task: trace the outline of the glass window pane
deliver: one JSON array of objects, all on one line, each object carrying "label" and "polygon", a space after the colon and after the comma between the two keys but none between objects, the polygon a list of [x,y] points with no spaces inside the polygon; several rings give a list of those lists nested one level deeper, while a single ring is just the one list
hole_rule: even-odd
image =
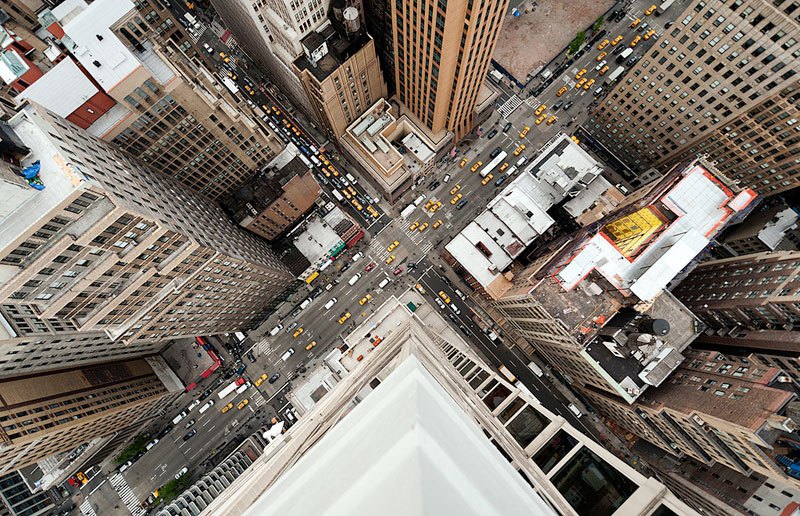
[{"label": "glass window pane", "polygon": [[502,404],[502,402],[512,393],[506,386],[502,384],[498,384],[496,388],[487,395],[483,400],[484,402],[490,410],[493,410]]},{"label": "glass window pane", "polygon": [[550,422],[550,421],[540,414],[528,404],[507,426],[507,428],[511,434],[523,448],[532,442]]},{"label": "glass window pane", "polygon": [[509,419],[519,411],[526,403],[523,399],[517,397],[504,409],[500,413],[498,417],[503,424],[507,423]]},{"label": "glass window pane", "polygon": [[536,464],[546,473],[547,473],[576,446],[577,440],[563,430],[559,430],[552,439],[545,444],[533,457]]},{"label": "glass window pane", "polygon": [[603,516],[612,514],[635,492],[638,486],[587,448],[583,448],[552,477],[552,482],[574,509],[580,514],[590,514],[594,516]]}]

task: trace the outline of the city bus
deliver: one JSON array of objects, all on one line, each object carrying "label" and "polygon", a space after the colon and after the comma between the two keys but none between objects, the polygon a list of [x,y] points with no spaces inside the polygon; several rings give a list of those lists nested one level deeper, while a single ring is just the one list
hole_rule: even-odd
[{"label": "city bus", "polygon": [[489,173],[493,172],[495,168],[503,162],[508,155],[506,151],[502,151],[490,162],[480,171],[480,175],[485,178]]}]

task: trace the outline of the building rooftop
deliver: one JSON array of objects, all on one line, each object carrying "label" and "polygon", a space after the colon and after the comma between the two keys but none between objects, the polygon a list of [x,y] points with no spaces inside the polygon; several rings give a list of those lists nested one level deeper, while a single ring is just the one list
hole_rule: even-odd
[{"label": "building rooftop", "polygon": [[597,271],[619,291],[646,301],[652,299],[704,249],[735,213],[744,209],[756,195],[748,189],[736,195],[708,170],[698,163],[681,173],[680,181],[671,185],[647,206],[609,222],[597,233],[574,247],[575,251],[554,275],[565,291],[573,289],[592,271]]},{"label": "building rooftop", "polygon": [[[25,100],[31,100],[45,107],[63,118],[67,117],[100,91],[71,58],[65,58],[56,65],[38,80],[29,86],[15,98],[19,104]],[[70,85],[66,89],[64,85]]]},{"label": "building rooftop", "polygon": [[305,54],[295,60],[294,65],[301,71],[306,70],[321,82],[370,42],[372,38],[363,30],[348,34],[343,27],[332,21],[308,35],[300,41]]},{"label": "building rooftop", "polygon": [[[491,294],[499,292],[506,282],[501,275],[523,251],[555,224],[553,217],[548,213],[553,207],[567,199],[582,195],[582,200],[587,209],[611,186],[600,174],[602,169],[597,162],[567,136],[562,133],[543,147],[541,153],[527,166],[521,174],[488,203],[487,209],[482,212],[446,245],[446,251]],[[579,206],[573,206],[575,212]]]},{"label": "building rooftop", "polygon": [[71,52],[106,92],[110,91],[121,81],[142,65],[139,61],[109,28],[136,7],[130,0],[96,0],[70,19],[62,26],[68,38],[67,45]]}]

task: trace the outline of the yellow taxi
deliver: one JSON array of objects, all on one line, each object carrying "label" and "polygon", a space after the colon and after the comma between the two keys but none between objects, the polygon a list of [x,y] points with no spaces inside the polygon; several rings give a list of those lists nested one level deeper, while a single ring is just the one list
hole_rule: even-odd
[{"label": "yellow taxi", "polygon": [[483,161],[479,161],[474,164],[473,165],[470,170],[473,172],[477,171],[483,163],[481,162]]},{"label": "yellow taxi", "polygon": [[538,116],[544,112],[547,106],[545,104],[541,104],[534,112],[535,116]]},{"label": "yellow taxi", "polygon": [[268,375],[265,373],[255,380],[254,385],[257,387],[261,385],[264,381],[268,379]]},{"label": "yellow taxi", "polygon": [[658,7],[654,4],[653,4],[646,10],[645,10],[644,14],[647,16],[651,15],[657,8]]},{"label": "yellow taxi", "polygon": [[499,172],[503,172],[509,167],[509,163],[505,162],[500,166],[499,171]]},{"label": "yellow taxi", "polygon": [[351,313],[349,312],[345,312],[340,318],[338,321],[340,325],[344,324],[351,316]]},{"label": "yellow taxi", "polygon": [[641,19],[639,18],[634,19],[629,26],[629,28],[634,28],[640,24],[641,23]]},{"label": "yellow taxi", "polygon": [[426,222],[422,224],[418,229],[419,232],[422,232],[429,227],[429,223],[427,222]]},{"label": "yellow taxi", "polygon": [[454,195],[460,190],[461,186],[460,184],[456,184],[450,191],[450,195]]},{"label": "yellow taxi", "polygon": [[645,40],[649,40],[650,38],[656,34],[656,30],[654,29],[652,29],[643,35],[643,39]]},{"label": "yellow taxi", "polygon": [[390,252],[397,248],[399,245],[399,241],[394,241],[394,242],[390,244],[387,248],[387,251]]},{"label": "yellow taxi", "polygon": [[547,118],[547,114],[542,114],[535,120],[535,124],[538,125],[539,125]]},{"label": "yellow taxi", "polygon": [[359,301],[359,305],[363,306],[364,305],[368,303],[372,298],[371,294],[367,294],[360,300]]},{"label": "yellow taxi", "polygon": [[223,414],[233,408],[233,402],[229,403],[221,409],[221,413]]},{"label": "yellow taxi", "polygon": [[607,52],[602,52],[596,57],[596,61],[599,62],[603,60],[607,55]]},{"label": "yellow taxi", "polygon": [[349,186],[345,189],[348,190],[351,195],[356,196],[357,194],[356,190],[351,186]]},{"label": "yellow taxi", "polygon": [[395,255],[390,255],[385,261],[385,262],[387,265],[392,263],[396,258]]},{"label": "yellow taxi", "polygon": [[459,193],[453,197],[450,202],[453,205],[460,201],[463,196],[463,194],[461,193]]},{"label": "yellow taxi", "polygon": [[444,302],[449,304],[451,302],[451,298],[443,291],[439,291],[438,295]]},{"label": "yellow taxi", "polygon": [[363,207],[356,199],[352,199],[351,202],[351,203],[355,209],[356,208],[358,211],[362,211]]},{"label": "yellow taxi", "polygon": [[641,36],[638,35],[631,41],[630,46],[631,48],[635,47],[641,39]]},{"label": "yellow taxi", "polygon": [[351,194],[349,193],[347,189],[342,189],[341,192],[344,196],[348,200],[352,198]]},{"label": "yellow taxi", "polygon": [[557,117],[554,115],[553,115],[546,121],[547,125],[551,125],[555,122],[557,121]]},{"label": "yellow taxi", "polygon": [[559,97],[561,96],[568,91],[568,87],[567,86],[563,86],[556,92],[557,97]]},{"label": "yellow taxi", "polygon": [[609,39],[604,39],[597,47],[598,50],[602,50],[610,43]]},{"label": "yellow taxi", "polygon": [[436,202],[434,205],[433,204],[429,210],[430,213],[434,213],[439,209],[443,206],[442,205],[441,201],[436,201]]},{"label": "yellow taxi", "polygon": [[513,156],[517,156],[520,154],[525,150],[526,146],[523,144],[516,149],[515,150],[513,154],[515,155]]},{"label": "yellow taxi", "polygon": [[614,38],[611,42],[611,45],[614,46],[621,42],[624,38],[622,35],[618,35],[618,36]]},{"label": "yellow taxi", "polygon": [[493,178],[494,177],[493,174],[489,173],[481,182],[483,186],[484,184],[484,186],[490,182]]},{"label": "yellow taxi", "polygon": [[588,79],[589,78],[584,77],[577,82],[575,86],[576,89],[581,89]]},{"label": "yellow taxi", "polygon": [[309,351],[315,347],[316,347],[317,343],[317,341],[316,340],[312,340],[306,347],[305,349],[308,351]]},{"label": "yellow taxi", "polygon": [[412,231],[418,228],[420,224],[418,221],[416,221],[410,225],[409,229]]},{"label": "yellow taxi", "polygon": [[373,218],[378,218],[380,214],[379,213],[372,205],[368,205],[367,207],[367,211],[371,214]]},{"label": "yellow taxi", "polygon": [[468,160],[468,158],[464,158],[460,161],[459,166],[461,168],[462,168],[467,164]]},{"label": "yellow taxi", "polygon": [[244,409],[249,403],[249,399],[245,398],[237,405],[237,409],[240,410]]},{"label": "yellow taxi", "polygon": [[530,129],[530,127],[529,126],[525,126],[521,132],[519,133],[519,137],[522,138],[526,137]]},{"label": "yellow taxi", "polygon": [[587,81],[583,87],[584,89],[588,91],[592,86],[595,82],[595,79],[593,78]]},{"label": "yellow taxi", "polygon": [[583,68],[575,75],[575,79],[578,80],[587,72],[587,68]]},{"label": "yellow taxi", "polygon": [[609,70],[609,66],[605,65],[607,66],[605,66],[599,70],[599,75],[603,75]]},{"label": "yellow taxi", "polygon": [[432,227],[435,229],[439,227],[443,224],[443,221],[440,219],[439,219],[433,223]]},{"label": "yellow taxi", "polygon": [[293,337],[296,338],[302,334],[303,332],[304,334],[304,330],[302,327],[298,327],[293,334]]}]

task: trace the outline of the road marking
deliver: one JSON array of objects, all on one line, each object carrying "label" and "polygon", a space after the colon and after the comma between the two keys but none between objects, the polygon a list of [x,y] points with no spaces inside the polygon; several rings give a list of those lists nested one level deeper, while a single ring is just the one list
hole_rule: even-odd
[{"label": "road marking", "polygon": [[106,479],[104,479],[100,484],[90,491],[89,496],[90,496],[102,486],[106,481]]}]

